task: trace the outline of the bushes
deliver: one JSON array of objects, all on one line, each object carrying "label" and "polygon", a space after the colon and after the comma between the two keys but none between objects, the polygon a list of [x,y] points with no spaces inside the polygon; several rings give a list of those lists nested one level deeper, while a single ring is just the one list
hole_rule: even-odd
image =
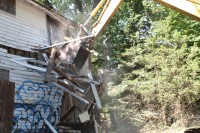
[{"label": "bushes", "polygon": [[[120,115],[135,123],[139,122],[141,124],[148,123],[156,127],[159,124],[166,126],[171,126],[172,124],[185,125],[192,122],[192,118],[198,113],[200,97],[200,50],[199,46],[200,38],[199,39],[200,33],[199,31],[200,23],[178,13],[172,10],[166,8],[151,1],[143,0],[144,9],[139,14],[135,12],[135,17],[133,17],[135,21],[134,25],[138,27],[137,31],[133,31],[130,26],[128,32],[124,33],[130,33],[130,38],[137,41],[130,41],[129,46],[121,52],[119,70],[123,73],[122,80],[120,80],[120,84],[114,87],[118,97],[114,97],[121,101],[113,104],[113,108],[119,111]],[[147,25],[142,20],[146,17],[150,27],[145,29],[145,37],[140,29],[140,25]],[[140,16],[141,21],[137,21],[136,16]],[[128,90],[133,93],[123,93]],[[123,101],[128,102],[124,105]],[[120,74],[118,72],[115,78]],[[138,31],[140,36],[137,35]]]},{"label": "bushes", "polygon": [[[120,90],[122,85],[126,87],[124,88],[131,90],[139,95],[141,95],[139,100],[141,100],[143,105],[142,112],[148,111],[157,115],[156,117],[158,121],[162,122],[164,125],[168,126],[181,119],[187,119],[187,113],[191,113],[189,109],[189,107],[197,102],[200,98],[200,83],[199,79],[200,73],[199,74],[200,66],[200,50],[197,46],[193,46],[187,47],[186,45],[180,46],[173,46],[173,47],[165,45],[156,45],[147,46],[141,45],[136,47],[132,47],[126,51],[122,56],[127,59],[123,64],[123,69],[125,73],[123,80],[118,89]],[[149,118],[150,121],[153,118]]]}]

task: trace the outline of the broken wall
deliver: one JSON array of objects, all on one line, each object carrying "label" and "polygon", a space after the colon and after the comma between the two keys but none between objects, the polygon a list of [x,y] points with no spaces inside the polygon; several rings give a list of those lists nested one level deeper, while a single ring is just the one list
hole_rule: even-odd
[{"label": "broken wall", "polygon": [[[13,132],[43,132],[48,132],[48,130],[45,126],[42,120],[44,118],[48,120],[53,126],[60,120],[61,108],[63,92],[53,85],[43,83],[44,77],[32,70],[25,67],[19,65],[9,60],[9,58],[20,58],[23,56],[30,57],[34,53],[30,53],[31,49],[35,46],[46,46],[50,45],[50,42],[47,29],[46,22],[46,16],[45,12],[41,10],[22,0],[16,0],[16,15],[13,15],[6,12],[0,10],[0,69],[9,70],[9,81],[15,82],[14,111],[13,123],[14,122],[13,128]],[[20,52],[22,54],[15,55]]]}]

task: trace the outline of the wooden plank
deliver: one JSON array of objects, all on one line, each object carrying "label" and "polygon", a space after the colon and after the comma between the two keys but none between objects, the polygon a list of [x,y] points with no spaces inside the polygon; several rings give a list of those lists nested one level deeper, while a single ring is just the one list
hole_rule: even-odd
[{"label": "wooden plank", "polygon": [[83,93],[85,91],[80,87],[79,86],[73,79],[74,78],[72,78],[57,68],[53,68],[53,70],[68,80],[65,81],[71,86],[72,86],[78,90]]},{"label": "wooden plank", "polygon": [[3,133],[10,133],[12,130],[13,121],[12,123],[13,118],[14,102],[14,96],[15,84],[13,82],[5,81],[0,81],[0,132]]},{"label": "wooden plank", "polygon": [[72,96],[87,104],[89,104],[89,101],[85,99],[81,96],[71,91],[67,88],[66,87],[61,85],[57,83],[52,83],[64,91],[68,93]]}]

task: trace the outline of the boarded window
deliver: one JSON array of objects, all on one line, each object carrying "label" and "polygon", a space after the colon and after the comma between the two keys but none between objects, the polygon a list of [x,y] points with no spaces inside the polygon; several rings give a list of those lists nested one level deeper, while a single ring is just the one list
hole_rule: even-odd
[{"label": "boarded window", "polygon": [[4,11],[15,15],[16,13],[16,0],[0,0],[0,10],[3,10]]}]

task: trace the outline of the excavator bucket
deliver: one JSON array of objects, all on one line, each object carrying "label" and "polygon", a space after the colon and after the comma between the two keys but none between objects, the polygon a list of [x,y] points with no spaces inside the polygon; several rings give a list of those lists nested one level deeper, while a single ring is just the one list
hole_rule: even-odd
[{"label": "excavator bucket", "polygon": [[86,48],[83,46],[82,47],[82,43],[77,42],[73,42],[71,43],[70,43],[64,46],[59,50],[58,51],[59,55],[60,54],[57,60],[57,66],[58,64],[58,60],[62,61],[64,63],[73,65],[77,72],[78,74],[79,72],[82,68],[88,58],[90,54],[90,51]]}]

